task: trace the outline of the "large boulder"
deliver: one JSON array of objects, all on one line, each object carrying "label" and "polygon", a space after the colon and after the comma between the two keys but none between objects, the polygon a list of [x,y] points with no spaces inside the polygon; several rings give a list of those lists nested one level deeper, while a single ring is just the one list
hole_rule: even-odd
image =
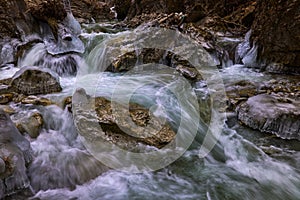
[{"label": "large boulder", "polygon": [[[129,104],[129,111],[127,111],[127,108],[117,103],[113,103],[110,101],[102,97],[97,97],[95,100],[96,111],[98,118],[99,123],[105,133],[107,137],[106,140],[111,141],[122,146],[126,145],[126,141],[134,143],[140,142],[145,144],[159,148],[163,147],[167,144],[173,140],[176,135],[174,131],[171,129],[170,125],[166,124],[162,126],[160,120],[158,118],[154,117],[148,109],[140,105],[133,103]],[[136,135],[131,135],[127,133],[133,133]]]},{"label": "large boulder", "polygon": [[244,103],[241,104],[237,109],[238,115],[238,119],[244,124],[254,129],[257,129],[263,132],[270,133],[274,134],[281,138],[286,139],[296,139],[300,140],[300,101],[283,98],[273,95],[262,94],[250,98]]},{"label": "large boulder", "polygon": [[31,67],[24,67],[22,68],[13,76],[11,81],[9,85],[4,87],[0,89],[0,93],[15,92],[21,94],[29,95],[40,94],[46,94],[56,92],[60,92],[62,89],[59,82],[59,78],[57,74],[54,73],[48,69],[44,68],[33,67],[29,66]]},{"label": "large boulder", "polygon": [[[272,72],[285,72],[297,74],[300,74],[300,36],[300,22],[299,18],[300,14],[300,1],[298,0],[274,1],[262,0],[258,2],[255,20],[252,27],[253,31],[252,39],[260,46],[258,53],[259,59],[262,60],[266,59],[268,64],[267,69]],[[276,65],[271,63],[280,63]]]},{"label": "large boulder", "polygon": [[[81,133],[82,137],[89,138],[91,134],[96,134],[96,137],[109,143],[114,144],[124,149],[136,151],[142,151],[140,144],[152,146],[158,148],[162,148],[174,140],[176,134],[168,123],[157,117],[147,108],[135,103],[129,103],[128,107],[116,102],[113,102],[103,97],[99,97],[93,98],[86,94],[85,89],[78,89],[73,96],[72,105],[73,112],[76,116],[77,120],[86,119],[80,122],[80,127],[91,126],[91,123],[97,121],[100,128],[97,133]],[[94,108],[95,116],[91,117],[92,111],[90,110]]]},{"label": "large boulder", "polygon": [[108,66],[107,71],[114,72],[123,72],[132,70],[137,64],[140,65],[144,64],[159,63],[174,68],[181,74],[186,78],[190,80],[201,80],[202,78],[200,74],[196,68],[190,64],[187,60],[183,59],[171,52],[160,49],[149,48],[145,48],[138,51],[132,51],[119,56],[113,59],[112,63]]},{"label": "large boulder", "polygon": [[10,118],[7,113],[0,109],[0,169],[0,197],[1,199],[4,195],[8,195],[23,189],[29,187],[30,183],[26,173],[26,167],[32,160],[32,150],[29,142],[23,137],[15,126]]}]

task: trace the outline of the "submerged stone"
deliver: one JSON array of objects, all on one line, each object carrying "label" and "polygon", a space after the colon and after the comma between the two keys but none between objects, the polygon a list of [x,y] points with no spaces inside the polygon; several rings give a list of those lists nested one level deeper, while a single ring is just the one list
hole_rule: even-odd
[{"label": "submerged stone", "polygon": [[48,106],[54,104],[51,100],[48,99],[43,97],[39,97],[31,95],[31,96],[26,97],[21,100],[21,103],[24,104],[40,105],[44,106]]},{"label": "submerged stone", "polygon": [[1,94],[0,97],[0,104],[6,104],[10,102],[13,98],[13,94]]}]

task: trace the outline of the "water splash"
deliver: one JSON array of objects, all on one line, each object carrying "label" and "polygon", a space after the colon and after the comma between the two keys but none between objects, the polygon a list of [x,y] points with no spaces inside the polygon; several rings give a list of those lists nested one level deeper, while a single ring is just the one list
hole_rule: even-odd
[{"label": "water splash", "polygon": [[35,191],[52,189],[57,188],[69,188],[74,189],[76,185],[82,184],[98,176],[105,171],[107,171],[107,167],[103,166],[100,162],[92,157],[84,148],[77,136],[75,128],[72,122],[72,117],[68,110],[62,110],[56,106],[51,106],[41,110],[45,121],[45,128],[37,139],[31,143],[35,155],[35,159],[30,165],[28,169],[29,176],[31,181],[31,185]]}]

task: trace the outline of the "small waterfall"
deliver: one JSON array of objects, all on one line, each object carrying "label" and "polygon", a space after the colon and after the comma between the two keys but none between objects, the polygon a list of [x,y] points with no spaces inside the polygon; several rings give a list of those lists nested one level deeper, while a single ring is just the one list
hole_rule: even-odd
[{"label": "small waterfall", "polygon": [[58,35],[57,39],[55,39],[50,28],[48,24],[44,23],[40,23],[41,35],[43,39],[43,43],[38,43],[25,53],[22,58],[19,58],[18,63],[18,67],[31,66],[36,66],[44,68],[48,68],[55,72],[61,76],[75,76],[82,62],[81,55],[84,53],[85,49],[83,42],[78,38],[81,33],[81,27],[79,23],[72,14],[71,9],[70,1],[64,0],[63,2],[67,12],[67,16],[62,22],[58,24]]},{"label": "small waterfall", "polygon": [[16,47],[21,43],[17,40],[15,39],[10,40],[12,41],[4,41],[0,42],[0,67],[5,66],[5,65],[13,63],[15,59],[14,56],[16,53]]},{"label": "small waterfall", "polygon": [[28,169],[31,185],[35,191],[52,189],[57,188],[67,188],[74,189],[77,185],[82,184],[98,176],[105,171],[107,171],[107,167],[103,166],[99,161],[94,158],[85,150],[78,137],[73,122],[71,113],[69,113],[67,109],[63,110],[56,106],[52,106],[42,109],[41,111],[45,120],[45,127],[40,136],[34,141],[31,144],[35,157],[34,161],[30,165]]},{"label": "small waterfall", "polygon": [[53,38],[49,38],[45,40],[44,41],[46,45],[48,53],[52,54],[53,55],[57,55],[75,52],[76,53],[80,53],[80,54],[84,53],[85,49],[83,42],[79,39],[79,36],[81,32],[81,27],[79,23],[74,17],[71,11],[71,6],[69,1],[67,0],[62,1],[67,12],[67,15],[60,25],[59,23],[58,26],[58,34],[57,41],[53,41]]},{"label": "small waterfall", "polygon": [[18,67],[31,66],[36,66],[44,68],[48,68],[57,73],[58,75],[63,76],[68,76],[72,75],[72,76],[76,75],[76,74],[79,69],[80,64],[82,59],[79,55],[75,54],[67,54],[59,56],[55,56],[48,54],[46,47],[43,43],[38,43],[27,52],[18,62]]},{"label": "small waterfall", "polygon": [[256,44],[252,44],[250,40],[252,31],[251,30],[247,32],[245,38],[243,42],[239,44],[236,50],[235,61],[235,63],[241,63],[245,65],[247,67],[251,67],[255,68],[258,67],[257,60],[258,47]]},{"label": "small waterfall", "polygon": [[71,31],[73,34],[78,36],[81,32],[81,25],[79,23],[74,17],[72,13],[70,1],[68,0],[63,0],[64,4],[64,7],[67,13],[67,16],[63,22],[64,25],[69,27]]}]

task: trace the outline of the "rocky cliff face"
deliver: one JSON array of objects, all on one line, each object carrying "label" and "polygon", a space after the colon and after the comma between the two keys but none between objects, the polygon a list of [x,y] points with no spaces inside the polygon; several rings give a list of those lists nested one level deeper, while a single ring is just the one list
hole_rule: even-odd
[{"label": "rocky cliff face", "polygon": [[[179,13],[181,12],[187,15],[186,22],[196,22],[202,19],[207,16],[217,16],[222,17],[230,16],[238,11],[244,10],[244,7],[253,3],[255,1],[237,0],[230,1],[222,0],[213,0],[209,1],[205,0],[183,0],[185,1],[177,0],[161,0],[157,1],[143,0],[124,0],[113,0],[112,5],[115,5],[115,8],[118,15],[118,19],[122,20],[126,18],[130,19],[138,15],[144,14],[157,13],[163,13],[168,14],[176,12]],[[249,25],[249,19],[251,22],[251,18],[242,22]],[[242,18],[244,16],[238,16]]]},{"label": "rocky cliff face", "polygon": [[[251,28],[253,30],[252,41],[259,46],[258,51],[258,61],[266,61],[266,65],[263,67],[272,72],[300,74],[300,17],[300,0],[295,0],[279,1],[257,0],[248,1],[244,0],[239,0],[229,1],[223,0],[219,1],[215,0],[210,1],[202,0],[198,0],[194,1],[190,0],[181,1],[177,0],[161,0],[157,1],[141,0],[114,0],[110,1],[98,0],[72,0],[71,6],[74,16],[82,22],[88,22],[114,18],[113,14],[109,8],[114,6],[117,13],[118,19],[122,20],[126,19],[129,24],[138,20],[142,21],[148,19],[137,16],[163,13],[168,14],[176,12],[182,12],[184,17],[178,24],[189,23],[205,24],[205,26],[212,25],[216,30],[231,31],[235,31],[243,34]],[[59,22],[65,18],[66,12],[63,1],[57,0],[44,1],[40,0],[5,0],[1,3],[0,12],[0,38],[20,38],[22,31],[27,31],[34,28],[32,24],[37,19],[48,23],[55,33]]]},{"label": "rocky cliff face", "polygon": [[25,5],[23,0],[4,0],[1,2],[0,11],[0,38],[10,37],[11,38],[18,37],[19,33],[16,24],[16,22],[20,20],[24,17],[23,13],[25,12]]},{"label": "rocky cliff face", "polygon": [[258,3],[254,23],[252,27],[253,31],[252,39],[260,46],[258,54],[260,60],[265,60],[269,63],[273,62],[281,64],[274,66],[271,65],[266,68],[279,72],[283,72],[300,73],[300,8],[300,1],[298,0],[275,1],[263,0],[259,0]]},{"label": "rocky cliff face", "polygon": [[94,20],[96,21],[105,20],[111,20],[115,17],[113,13],[111,12],[110,7],[113,6],[100,0],[73,0],[71,3],[72,12],[77,19],[82,22],[90,22]]},{"label": "rocky cliff face", "polygon": [[[228,31],[244,34],[246,30],[252,29],[252,40],[253,44],[258,45],[258,61],[262,68],[270,72],[283,73],[300,74],[300,18],[300,0],[294,0],[280,1],[258,0],[249,1],[241,0],[228,1],[224,0],[219,1],[211,0],[213,1],[198,0],[194,1],[190,0],[181,1],[175,0],[161,0],[154,2],[146,0],[138,0],[130,1],[114,0],[112,5],[115,5],[118,15],[118,19],[122,20],[126,19],[127,23],[132,24],[137,24],[137,20],[146,20],[152,17],[143,17],[152,14],[154,19],[160,13],[169,14],[174,12],[183,13],[184,17],[183,23],[190,23],[203,24],[207,27],[211,25],[215,29],[223,31]],[[210,23],[206,23],[208,18]]]},{"label": "rocky cliff face", "polygon": [[[62,0],[51,0],[47,1],[39,0],[2,0],[0,8],[0,39],[5,37],[14,38],[20,38],[23,32],[33,31],[35,22],[40,21],[48,23],[52,29],[57,28],[57,24],[61,22],[67,15],[66,9],[64,4]],[[75,17],[79,19],[83,22],[87,22],[93,19],[97,21],[102,19],[113,19],[114,17],[110,10],[110,8],[108,4],[104,2],[95,0],[73,0],[71,5],[72,11]]]}]

